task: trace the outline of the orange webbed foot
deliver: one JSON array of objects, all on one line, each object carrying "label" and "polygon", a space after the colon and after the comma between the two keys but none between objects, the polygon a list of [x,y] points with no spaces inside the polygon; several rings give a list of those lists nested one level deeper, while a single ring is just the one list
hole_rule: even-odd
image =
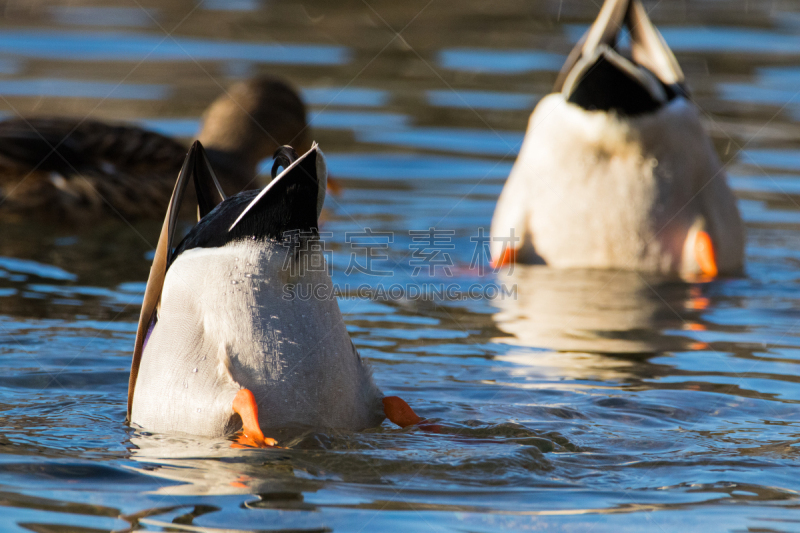
[{"label": "orange webbed foot", "polygon": [[235,448],[256,447],[272,447],[277,445],[277,440],[270,438],[266,438],[263,434],[258,421],[258,407],[253,394],[249,389],[244,388],[239,390],[232,404],[233,411],[240,415],[243,427],[242,433],[231,446]]},{"label": "orange webbed foot", "polygon": [[421,423],[425,420],[418,416],[408,404],[402,399],[396,396],[383,397],[384,413],[389,420],[394,423],[403,428],[419,424],[420,429],[433,432],[439,432],[441,428],[438,425]]},{"label": "orange webbed foot", "polygon": [[705,231],[698,231],[695,241],[695,258],[702,275],[711,278],[718,276],[718,269],[715,252],[712,240],[709,234]]},{"label": "orange webbed foot", "polygon": [[499,268],[506,265],[515,263],[516,261],[517,250],[511,246],[506,246],[503,250],[501,256],[491,261],[490,266],[495,269]]}]

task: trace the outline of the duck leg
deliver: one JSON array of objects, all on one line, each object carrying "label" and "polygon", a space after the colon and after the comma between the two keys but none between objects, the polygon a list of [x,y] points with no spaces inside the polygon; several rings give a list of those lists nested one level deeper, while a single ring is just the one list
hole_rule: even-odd
[{"label": "duck leg", "polygon": [[717,276],[718,270],[715,253],[712,240],[709,234],[705,231],[700,230],[697,234],[695,240],[695,259],[703,275],[712,278]]},{"label": "duck leg", "polygon": [[384,413],[390,421],[404,428],[421,422],[423,419],[417,415],[409,405],[403,400],[396,396],[383,397]]},{"label": "duck leg", "polygon": [[383,397],[384,413],[388,419],[399,426],[405,428],[416,424],[420,429],[426,432],[439,433],[443,430],[438,424],[432,424],[427,422],[416,414],[410,406],[402,399],[396,396]]},{"label": "duck leg", "polygon": [[253,394],[249,389],[241,388],[238,392],[232,404],[233,411],[239,415],[242,421],[243,428],[242,435],[238,438],[237,442],[242,445],[261,447],[268,447],[277,445],[277,440],[270,438],[265,438],[258,422],[258,407]]},{"label": "duck leg", "polygon": [[491,261],[491,267],[495,269],[506,265],[515,263],[516,261],[517,250],[510,245],[507,245],[502,252],[502,256]]}]

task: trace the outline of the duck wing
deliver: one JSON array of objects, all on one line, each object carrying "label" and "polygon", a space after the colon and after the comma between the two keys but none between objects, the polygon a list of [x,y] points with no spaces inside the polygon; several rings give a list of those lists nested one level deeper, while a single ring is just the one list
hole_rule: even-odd
[{"label": "duck wing", "polygon": [[656,75],[661,82],[669,86],[679,86],[685,90],[684,84],[685,80],[684,75],[674,55],[659,32],[654,26],[640,0],[630,0],[626,18],[631,36],[631,47],[632,57],[635,63],[646,68]]},{"label": "duck wing", "polygon": [[45,172],[55,172],[67,178],[77,173],[102,174],[138,174],[144,172],[174,172],[179,168],[186,154],[186,148],[180,143],[166,136],[134,126],[108,124],[100,121],[53,118],[16,118],[0,122],[0,166],[18,171],[27,172],[38,170]]},{"label": "duck wing", "polygon": [[130,418],[134,392],[142,355],[147,337],[157,318],[156,312],[159,305],[167,269],[175,255],[174,251],[176,244],[176,230],[185,192],[190,182],[194,183],[195,197],[198,203],[198,219],[201,219],[223,201],[226,197],[211,167],[201,143],[196,140],[189,150],[178,176],[167,210],[148,279],[138,325],[129,380],[127,415]]}]

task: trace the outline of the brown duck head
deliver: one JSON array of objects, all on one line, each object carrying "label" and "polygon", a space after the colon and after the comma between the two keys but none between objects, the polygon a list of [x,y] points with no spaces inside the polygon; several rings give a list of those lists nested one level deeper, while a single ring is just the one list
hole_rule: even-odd
[{"label": "brown duck head", "polygon": [[235,194],[243,190],[259,188],[262,184],[256,178],[258,163],[272,156],[278,148],[284,145],[291,145],[300,153],[306,153],[311,147],[310,136],[307,126],[305,105],[295,90],[285,82],[275,77],[263,76],[237,83],[230,87],[227,92],[215,100],[204,114],[202,128],[198,138],[205,147],[209,161],[216,170],[223,188],[227,194]]}]

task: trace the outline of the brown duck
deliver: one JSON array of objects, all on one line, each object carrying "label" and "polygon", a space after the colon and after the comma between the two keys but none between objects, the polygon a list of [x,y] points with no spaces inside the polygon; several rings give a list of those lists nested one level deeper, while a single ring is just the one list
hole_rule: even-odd
[{"label": "brown duck", "polygon": [[[163,217],[171,196],[175,180],[187,153],[187,147],[175,139],[134,126],[65,118],[15,118],[0,122],[0,214],[20,218],[33,216],[58,220],[78,221],[116,215],[128,220]],[[256,178],[258,162],[271,156],[282,145],[292,145],[302,154],[311,147],[304,104],[294,89],[284,81],[273,77],[260,77],[233,85],[206,110],[198,138],[206,148],[207,155],[225,192],[231,194],[263,185]]]}]

